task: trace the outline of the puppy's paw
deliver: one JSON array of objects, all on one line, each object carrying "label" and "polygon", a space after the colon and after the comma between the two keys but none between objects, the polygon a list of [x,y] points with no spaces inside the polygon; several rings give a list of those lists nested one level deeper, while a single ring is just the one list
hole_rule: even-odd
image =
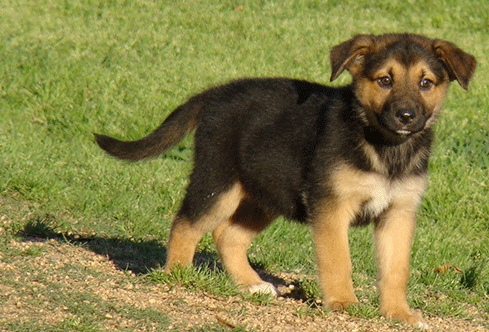
[{"label": "puppy's paw", "polygon": [[338,300],[334,300],[326,301],[326,308],[332,311],[338,311],[345,310],[350,306],[355,305],[359,303],[358,299],[355,297],[353,297],[349,299]]},{"label": "puppy's paw", "polygon": [[252,294],[260,293],[265,294],[269,294],[273,296],[279,296],[280,294],[279,290],[272,284],[267,282],[262,282],[262,283],[254,285],[252,285],[248,287],[248,291]]},{"label": "puppy's paw", "polygon": [[328,310],[335,311],[339,311],[346,310],[349,306],[355,305],[359,303],[358,299],[354,293],[350,291],[343,289],[337,289],[334,293],[334,295],[331,291],[329,296],[325,296],[324,300],[325,302],[325,306]]},{"label": "puppy's paw", "polygon": [[427,330],[429,329],[429,325],[423,320],[422,314],[420,310],[400,309],[392,309],[390,310],[382,310],[382,315],[389,319],[396,320],[403,322],[414,327],[422,329]]}]

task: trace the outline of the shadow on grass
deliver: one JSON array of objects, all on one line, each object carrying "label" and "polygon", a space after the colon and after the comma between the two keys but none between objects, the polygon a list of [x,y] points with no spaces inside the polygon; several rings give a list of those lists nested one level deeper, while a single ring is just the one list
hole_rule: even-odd
[{"label": "shadow on grass", "polygon": [[[144,275],[164,267],[166,260],[167,248],[156,240],[138,240],[123,238],[109,238],[81,232],[77,233],[56,231],[57,225],[55,217],[48,215],[34,217],[28,221],[24,228],[16,234],[25,241],[38,242],[53,240],[63,243],[83,246],[97,254],[105,256],[114,263],[117,269],[130,272],[136,275]],[[311,297],[300,281],[287,281],[275,275],[266,272],[266,267],[259,263],[254,263],[253,267],[259,274],[262,279],[275,285],[293,286],[293,291],[282,296],[310,303]],[[217,272],[223,272],[223,267],[219,262],[219,258],[216,252],[206,250],[195,253],[194,265]]]},{"label": "shadow on grass", "polygon": [[[108,257],[115,265],[117,269],[130,272],[136,275],[141,275],[146,274],[155,269],[162,269],[166,263],[167,248],[156,240],[143,240],[131,239],[120,237],[114,238],[99,236],[94,234],[81,232],[77,233],[56,231],[57,225],[56,218],[48,214],[41,216],[36,216],[29,220],[23,229],[18,232],[17,236],[21,237],[24,241],[46,241],[51,240],[78,245],[82,245],[86,248],[100,255]],[[194,260],[195,265],[212,269],[214,271],[222,271],[222,266],[217,263],[218,259],[217,254],[210,251],[205,250],[196,253]]]}]

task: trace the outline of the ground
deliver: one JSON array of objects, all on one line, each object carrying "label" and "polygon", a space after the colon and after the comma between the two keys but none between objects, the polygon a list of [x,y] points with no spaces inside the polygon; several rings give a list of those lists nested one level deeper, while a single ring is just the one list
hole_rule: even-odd
[{"label": "ground", "polygon": [[[85,319],[85,328],[91,324],[102,330],[134,330],[207,331],[211,330],[268,331],[411,331],[412,329],[400,324],[388,321],[380,317],[369,320],[353,317],[345,313],[326,313],[292,297],[282,297],[262,305],[244,300],[241,296],[217,297],[201,291],[193,292],[181,287],[172,287],[162,283],[148,282],[115,264],[109,257],[95,253],[84,245],[75,245],[57,240],[40,241],[33,239],[16,240],[10,239],[8,245],[17,255],[8,257],[0,252],[0,272],[4,276],[0,278],[0,326],[20,330],[22,326],[51,326],[69,326],[73,329]],[[433,331],[486,331],[479,322],[450,318],[427,317],[427,321]],[[288,274],[285,279],[294,277]],[[146,315],[137,315],[143,311]],[[86,317],[92,317],[92,323]],[[290,290],[282,288],[285,293]]]}]

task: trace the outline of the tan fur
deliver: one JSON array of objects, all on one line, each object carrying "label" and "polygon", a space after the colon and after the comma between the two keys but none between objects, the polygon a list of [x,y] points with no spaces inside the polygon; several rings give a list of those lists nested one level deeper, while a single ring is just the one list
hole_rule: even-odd
[{"label": "tan fur", "polygon": [[360,171],[350,166],[344,165],[337,170],[332,179],[335,184],[337,200],[324,202],[323,209],[314,215],[312,222],[319,272],[320,285],[324,293],[326,304],[332,310],[345,308],[358,301],[353,292],[351,276],[351,265],[348,244],[348,229],[354,217],[362,207],[374,215],[378,215],[375,231],[376,248],[379,271],[379,286],[381,294],[381,309],[383,314],[389,317],[412,323],[418,322],[406,303],[406,287],[409,274],[409,259],[415,224],[415,215],[425,188],[426,179],[423,175],[395,181],[390,181],[380,175]]},{"label": "tan fur", "polygon": [[361,76],[357,80],[357,88],[355,91],[356,96],[362,103],[362,104],[378,114],[381,112],[387,98],[391,91],[380,87],[376,80],[376,79],[387,76],[395,78],[396,81],[405,82],[406,80],[406,68],[394,60],[390,60],[379,70],[373,75],[373,79]]},{"label": "tan fur", "polygon": [[387,168],[386,167],[380,160],[378,156],[375,152],[375,149],[370,145],[365,142],[362,144],[362,148],[365,155],[370,162],[373,169],[377,172],[381,174],[387,174],[388,172]]},{"label": "tan fur", "polygon": [[331,202],[324,202],[324,208],[316,212],[313,218],[312,223],[313,236],[316,252],[316,258],[318,266],[318,274],[320,286],[322,290],[326,306],[331,310],[336,310],[345,309],[350,305],[359,302],[353,291],[353,285],[351,277],[352,271],[352,266],[350,258],[348,239],[348,231],[353,213],[360,208],[359,202],[354,199],[341,201],[336,204],[331,204]]},{"label": "tan fur", "polygon": [[204,234],[215,229],[218,225],[232,216],[238,207],[240,202],[244,195],[241,185],[237,183],[226,192],[222,194],[218,201],[211,210],[211,211],[196,221],[192,221],[186,218],[177,218],[173,221],[168,247],[167,261],[165,270],[169,271],[177,265],[187,266],[191,264],[194,254],[196,246]]},{"label": "tan fur", "polygon": [[263,281],[250,265],[247,258],[247,251],[254,237],[261,231],[269,225],[274,218],[257,207],[250,201],[245,198],[241,203],[231,218],[225,222],[221,224],[213,231],[213,235],[219,255],[226,270],[237,284],[248,288],[262,284]]},{"label": "tan fur", "polygon": [[[437,82],[434,74],[430,72],[428,65],[424,61],[417,62],[414,66],[407,68],[395,60],[390,60],[378,71],[374,74],[374,78],[379,78],[387,76],[392,78],[397,82],[402,82],[402,86],[396,85],[396,89],[401,89],[409,93],[418,90],[417,86],[422,79],[429,79],[437,84],[429,91],[419,93],[419,97],[426,106],[427,113],[436,114],[440,111],[442,105],[448,89],[449,83],[448,77],[443,82]],[[377,113],[381,112],[387,98],[392,91],[380,87],[376,80],[364,77],[358,77],[357,84],[356,95],[361,102],[370,109]],[[427,123],[427,127],[431,126],[436,117]]]},{"label": "tan fur", "polygon": [[392,187],[393,195],[390,208],[380,217],[375,227],[375,237],[378,272],[378,282],[381,299],[381,313],[388,318],[401,320],[413,324],[419,323],[421,317],[419,313],[411,311],[406,300],[406,292],[409,275],[409,265],[411,249],[416,222],[416,212],[425,188],[425,177],[414,177],[395,183]]},{"label": "tan fur", "polygon": [[345,165],[338,169],[332,177],[332,181],[336,190],[336,200],[333,202],[329,200],[324,202],[320,211],[315,212],[312,219],[312,225],[314,241],[316,245],[316,256],[318,265],[320,285],[323,291],[327,307],[332,310],[343,309],[358,301],[353,292],[353,285],[351,277],[352,269],[349,251],[348,236],[348,229],[365,202],[369,202],[371,210],[382,211],[387,207],[388,201],[387,187],[380,175],[369,174],[359,171],[352,167]]}]

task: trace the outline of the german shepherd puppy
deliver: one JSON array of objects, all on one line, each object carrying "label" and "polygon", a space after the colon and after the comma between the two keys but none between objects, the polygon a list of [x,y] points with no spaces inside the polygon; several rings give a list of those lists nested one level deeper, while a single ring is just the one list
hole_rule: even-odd
[{"label": "german shepherd puppy", "polygon": [[353,290],[351,265],[348,241],[348,228],[353,225],[374,224],[379,287],[381,299],[381,314],[414,325],[423,325],[421,314],[410,310],[406,298],[410,253],[416,221],[416,214],[426,186],[428,162],[433,135],[433,125],[441,108],[450,82],[456,80],[466,90],[476,67],[476,59],[448,41],[431,39],[413,34],[386,34],[382,35],[359,35],[334,47],[330,54],[333,81],[346,69],[354,79],[351,84],[341,87],[329,87],[305,81],[285,78],[261,78],[243,79],[210,89],[193,97],[173,111],[163,123],[149,135],[139,140],[125,142],[106,136],[95,134],[97,143],[112,156],[133,161],[162,154],[189,132],[196,128],[194,166],[183,202],[173,221],[168,247],[167,272],[177,265],[191,265],[197,244],[204,234],[211,231],[224,267],[236,282],[252,291],[278,293],[274,286],[263,281],[250,265],[247,258],[247,250],[253,238],[279,216],[307,223],[312,227],[320,284],[327,309],[343,309],[358,302]]}]

